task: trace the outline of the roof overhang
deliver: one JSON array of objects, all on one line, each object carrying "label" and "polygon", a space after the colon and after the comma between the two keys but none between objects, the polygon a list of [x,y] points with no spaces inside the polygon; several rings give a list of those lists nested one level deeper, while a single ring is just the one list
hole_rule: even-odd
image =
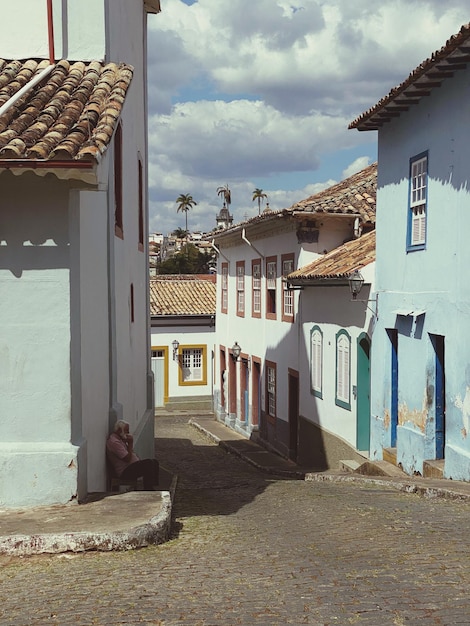
[{"label": "roof overhang", "polygon": [[349,125],[350,129],[356,128],[361,131],[377,130],[392,119],[400,116],[402,112],[406,112],[410,106],[418,104],[423,97],[429,96],[433,89],[439,88],[444,80],[453,76],[455,72],[466,68],[470,61],[470,25],[462,27],[459,33],[450,38],[443,47],[422,63],[413,71],[403,83],[393,89],[373,107],[361,115]]},{"label": "roof overhang", "polygon": [[194,326],[204,326],[215,327],[215,313],[213,314],[183,315],[151,315],[151,327],[171,327]]},{"label": "roof overhang", "polygon": [[32,172],[40,176],[45,176],[50,173],[54,174],[58,178],[62,180],[75,179],[91,185],[97,184],[97,163],[90,161],[63,161],[43,160],[21,159],[0,159],[0,175],[3,171],[10,170],[13,174],[18,175],[28,172]]},{"label": "roof overhang", "polygon": [[154,14],[161,12],[161,9],[160,0],[144,0],[144,6],[145,10],[149,13],[156,13]]},{"label": "roof overhang", "polygon": [[304,287],[334,287],[349,286],[349,277],[344,276],[334,277],[301,277],[293,278],[287,277],[286,281],[289,286]]}]

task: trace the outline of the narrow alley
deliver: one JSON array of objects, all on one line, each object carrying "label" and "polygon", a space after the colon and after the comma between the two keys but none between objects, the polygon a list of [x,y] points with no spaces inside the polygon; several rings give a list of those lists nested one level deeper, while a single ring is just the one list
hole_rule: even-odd
[{"label": "narrow alley", "polygon": [[166,544],[127,552],[71,554],[3,559],[0,577],[1,590],[0,625],[132,625],[136,624],[209,626],[298,624],[323,625],[446,625],[470,623],[470,561],[468,553],[469,503],[401,493],[381,485],[317,482],[276,478],[256,469],[224,451],[189,424],[187,417],[158,417],[156,424],[156,452],[163,466],[178,474],[172,539]]}]

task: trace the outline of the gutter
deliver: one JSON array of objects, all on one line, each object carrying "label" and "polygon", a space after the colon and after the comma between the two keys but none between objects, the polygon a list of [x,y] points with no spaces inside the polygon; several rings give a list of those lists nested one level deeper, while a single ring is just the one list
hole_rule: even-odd
[{"label": "gutter", "polygon": [[249,245],[261,258],[265,259],[265,255],[262,254],[246,237],[246,229],[244,228],[243,227],[241,237],[243,241]]},{"label": "gutter", "polygon": [[59,169],[63,168],[72,169],[92,169],[95,165],[93,161],[84,161],[86,160],[78,161],[46,160],[20,159],[0,159],[0,168],[9,169]]}]

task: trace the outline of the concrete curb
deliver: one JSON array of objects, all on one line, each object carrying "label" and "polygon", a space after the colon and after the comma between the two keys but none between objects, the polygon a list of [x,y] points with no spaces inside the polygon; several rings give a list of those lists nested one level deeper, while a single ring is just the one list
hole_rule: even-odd
[{"label": "concrete curb", "polygon": [[369,477],[362,475],[356,475],[350,474],[346,475],[342,475],[323,473],[322,474],[308,473],[305,477],[305,481],[328,482],[357,482],[367,484],[380,485],[384,487],[392,488],[405,493],[415,493],[427,498],[444,498],[456,501],[466,501],[470,499],[470,495],[458,491],[450,486],[445,488],[422,484],[411,481],[410,482],[392,477],[386,478],[380,477]]},{"label": "concrete curb", "polygon": [[[169,491],[161,491],[161,499],[160,512],[154,517],[150,518],[148,522],[132,528],[128,531],[94,532],[85,531],[28,535],[16,535],[0,537],[0,554],[13,556],[21,556],[45,553],[53,553],[94,551],[121,551],[139,548],[154,544],[165,543],[169,538],[171,527],[172,499]],[[172,487],[176,487],[176,483]]]},{"label": "concrete curb", "polygon": [[[269,474],[282,477],[288,477],[303,480],[305,479],[305,472],[297,469],[279,468],[258,463],[248,455],[230,444],[230,441],[226,441],[222,440],[217,436],[192,419],[190,419],[189,424],[210,439],[219,445],[224,450],[237,456],[257,469]],[[264,450],[263,451],[268,453],[270,450]]]}]

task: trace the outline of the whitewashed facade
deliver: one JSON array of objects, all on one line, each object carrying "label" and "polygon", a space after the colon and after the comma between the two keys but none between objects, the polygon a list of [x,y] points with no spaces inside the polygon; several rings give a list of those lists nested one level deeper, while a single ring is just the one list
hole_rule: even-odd
[{"label": "whitewashed facade", "polygon": [[[310,466],[325,462],[332,455],[320,449],[318,432],[322,429],[332,434],[331,448],[340,445],[342,451],[355,452],[355,420],[349,409],[316,411],[310,383],[310,358],[311,330],[316,320],[323,320],[326,337],[342,324],[349,329],[352,341],[369,326],[369,318],[349,304],[348,287],[322,292],[320,302],[317,289],[301,291],[288,289],[284,277],[354,237],[354,231],[366,218],[359,208],[342,210],[344,205],[336,197],[335,211],[325,210],[326,203],[336,194],[329,190],[309,199],[310,206],[296,206],[284,211],[268,212],[215,235],[214,243],[219,249],[217,272],[217,314],[214,389],[215,412],[218,420],[248,437],[258,437],[267,445],[285,456]],[[332,368],[331,356],[325,351],[326,386],[333,384],[336,365]],[[368,172],[371,186],[375,188],[375,170]],[[328,402],[334,402],[334,394],[327,393]],[[345,315],[337,316],[338,306]],[[348,188],[347,181],[343,181],[341,188]],[[234,358],[239,347],[240,355]]]},{"label": "whitewashed facade", "polygon": [[[116,418],[127,418],[136,437],[136,450],[145,457],[153,454],[153,388],[149,354],[148,257],[146,179],[146,11],[158,12],[158,2],[128,2],[124,0],[84,0],[74,3],[52,1],[55,52],[54,59],[91,60],[131,64],[135,70],[119,119],[122,136],[121,171],[126,173],[122,191],[122,220],[119,237],[116,233],[116,137],[99,159],[84,170],[62,162],[15,164],[0,157],[0,220],[3,229],[0,238],[0,369],[2,373],[0,385],[0,506],[17,507],[66,502],[83,498],[89,492],[106,490],[105,440]],[[34,0],[12,0],[4,13],[0,56],[4,59],[49,58],[47,3]],[[140,222],[136,206],[141,208]]]}]

